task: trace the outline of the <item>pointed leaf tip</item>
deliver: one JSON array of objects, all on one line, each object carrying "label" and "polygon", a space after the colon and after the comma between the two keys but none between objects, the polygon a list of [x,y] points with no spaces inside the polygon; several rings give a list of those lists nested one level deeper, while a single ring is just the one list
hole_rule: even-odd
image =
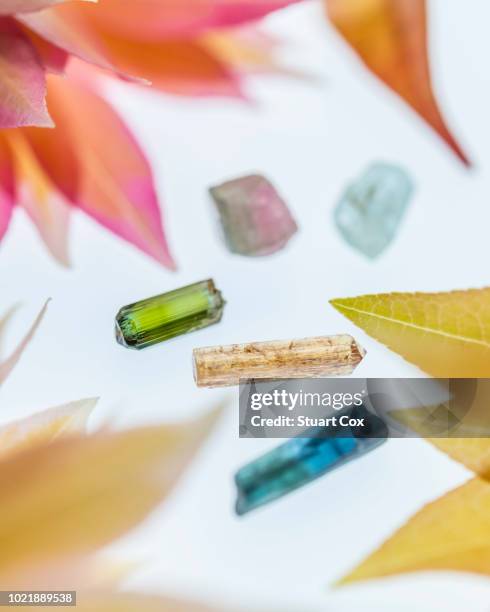
[{"label": "pointed leaf tip", "polygon": [[328,16],[333,25],[357,54],[369,70],[405,101],[421,118],[425,120],[446,143],[466,166],[471,166],[469,159],[450,131],[440,109],[434,92],[428,54],[427,8],[424,0],[324,0]]},{"label": "pointed leaf tip", "polygon": [[63,436],[79,434],[84,432],[90,415],[95,407],[98,400],[97,398],[89,398],[53,408],[33,415],[21,420],[10,423],[0,428],[0,460],[10,453],[23,451],[40,445],[50,443]]},{"label": "pointed leaf tip", "polygon": [[434,377],[473,378],[490,378],[490,288],[484,288],[437,293],[398,293],[371,295],[349,298],[339,298],[329,301],[332,306],[368,334]]},{"label": "pointed leaf tip", "polygon": [[[25,162],[24,174],[27,180],[37,174],[45,185],[46,204],[56,209],[57,224],[46,225],[39,207],[30,206],[28,198],[23,204],[40,229],[45,240],[60,260],[66,261],[66,230],[70,209],[65,202],[71,202],[106,228],[171,269],[176,269],[162,226],[162,217],[151,168],[140,146],[121,118],[103,98],[88,85],[49,75],[49,102],[57,127],[53,132],[34,130],[26,132],[24,142],[18,142],[17,147],[22,150],[22,158]],[[86,112],[81,116],[78,110],[82,105]]]},{"label": "pointed leaf tip", "polygon": [[3,383],[15,367],[20,359],[24,351],[34,336],[44,317],[47,310],[50,299],[48,299],[24,338],[8,359],[2,363],[0,363],[0,385]]},{"label": "pointed leaf tip", "polygon": [[422,571],[447,571],[470,572],[490,576],[490,483],[480,478],[475,478],[427,505],[418,512],[392,536],[348,574],[336,584],[342,586],[357,582]]}]

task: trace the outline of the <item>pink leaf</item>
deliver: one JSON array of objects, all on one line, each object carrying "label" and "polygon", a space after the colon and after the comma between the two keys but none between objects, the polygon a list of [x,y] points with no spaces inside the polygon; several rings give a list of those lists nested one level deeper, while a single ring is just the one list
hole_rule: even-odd
[{"label": "pink leaf", "polygon": [[49,80],[49,102],[57,127],[53,130],[25,130],[24,134],[39,163],[52,183],[67,199],[114,233],[131,243],[169,268],[175,268],[163,233],[161,216],[150,167],[136,141],[122,121],[107,103],[88,87],[50,75]]},{"label": "pink leaf", "polygon": [[21,357],[24,351],[36,332],[45,314],[49,302],[46,303],[29,330],[25,337],[12,354],[7,360],[0,364],[0,385],[4,382],[17,364]]},{"label": "pink leaf", "polygon": [[51,127],[52,123],[48,114],[45,101],[46,87],[44,70],[35,48],[26,36],[22,33],[13,20],[0,17],[0,128],[11,128],[28,125],[36,125],[42,127]]},{"label": "pink leaf", "polygon": [[12,214],[13,208],[15,201],[15,181],[12,154],[9,146],[5,139],[0,136],[0,241],[7,231]]},{"label": "pink leaf", "polygon": [[300,0],[133,0],[124,4],[124,11],[121,7],[121,0],[105,0],[96,6],[88,6],[75,3],[56,7],[35,14],[22,16],[22,20],[53,43],[62,46],[68,51],[86,59],[89,54],[93,56],[103,54],[103,45],[98,44],[93,32],[102,31],[107,34],[147,40],[160,40],[164,37],[194,37],[208,30],[239,25],[259,19],[270,13],[299,2]]},{"label": "pink leaf", "polygon": [[30,39],[37,51],[43,65],[47,71],[59,74],[64,72],[70,55],[64,50],[52,44],[28,29],[29,28],[24,28],[24,32]]},{"label": "pink leaf", "polygon": [[33,128],[25,128],[21,130],[16,130],[9,134],[10,142],[15,154],[16,168],[18,183],[18,196],[19,204],[27,213],[36,226],[41,237],[52,254],[62,265],[69,266],[68,248],[67,244],[70,207],[42,166],[30,142],[28,135],[32,129],[35,133],[50,135],[54,139],[56,131]]},{"label": "pink leaf", "polygon": [[[296,3],[301,0],[156,0],[134,0],[126,5],[124,11],[120,10],[120,0],[105,0],[98,7],[90,12],[90,19],[100,25],[106,32],[146,40],[160,40],[164,37],[193,37],[211,29],[232,27],[256,20],[268,14]],[[79,12],[81,7],[71,6],[60,9],[65,14]]]}]

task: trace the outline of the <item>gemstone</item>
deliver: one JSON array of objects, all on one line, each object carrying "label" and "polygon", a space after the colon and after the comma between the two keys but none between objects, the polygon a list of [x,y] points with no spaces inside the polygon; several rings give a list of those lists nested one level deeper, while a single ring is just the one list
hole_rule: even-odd
[{"label": "gemstone", "polygon": [[387,438],[388,430],[384,421],[366,410],[363,406],[349,408],[339,412],[339,418],[344,414],[357,418],[366,418],[366,426],[361,430],[354,428],[349,431],[346,427],[310,428],[300,437],[295,437],[240,469],[235,477],[238,494],[236,505],[236,514],[242,515],[261,506],[265,505],[301,487],[337,468],[360,457],[381,445]]},{"label": "gemstone", "polygon": [[298,228],[286,204],[274,187],[265,177],[258,175],[251,175],[226,182],[210,189],[210,193],[216,205],[219,215],[226,245],[231,252],[246,256],[265,256],[278,251],[284,247],[296,232]]},{"label": "gemstone", "polygon": [[365,351],[351,335],[337,335],[332,336],[226,345],[197,348],[193,350],[193,360],[194,380],[198,386],[211,388],[238,385],[241,379],[269,379],[318,378],[351,374],[365,356]]},{"label": "gemstone", "polygon": [[201,329],[221,321],[225,303],[219,290],[217,290],[212,280],[206,280],[163,294],[122,307],[116,317],[116,338],[119,343],[127,348],[142,349],[184,334]]},{"label": "gemstone", "polygon": [[336,209],[334,214],[336,225],[346,241],[369,258],[374,258],[381,254],[395,238],[398,229],[414,191],[414,185],[409,175],[400,167],[383,163],[375,163],[369,167],[361,177],[347,188]]}]

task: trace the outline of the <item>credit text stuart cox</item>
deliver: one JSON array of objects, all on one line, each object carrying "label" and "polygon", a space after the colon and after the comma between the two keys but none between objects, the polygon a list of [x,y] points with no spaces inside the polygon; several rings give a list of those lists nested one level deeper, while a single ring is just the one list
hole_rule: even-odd
[{"label": "credit text stuart cox", "polygon": [[[250,408],[254,411],[259,411],[266,407],[276,407],[286,409],[291,412],[310,408],[331,408],[338,411],[350,407],[361,406],[363,402],[363,393],[318,393],[299,391],[295,393],[277,389],[271,392],[250,394]],[[292,416],[281,415],[276,417],[270,418],[256,414],[251,417],[251,425],[255,427],[266,426],[280,426],[284,427],[303,426],[360,426],[364,425],[364,419],[353,419],[347,415],[324,417],[317,417],[307,416],[303,414]]]}]

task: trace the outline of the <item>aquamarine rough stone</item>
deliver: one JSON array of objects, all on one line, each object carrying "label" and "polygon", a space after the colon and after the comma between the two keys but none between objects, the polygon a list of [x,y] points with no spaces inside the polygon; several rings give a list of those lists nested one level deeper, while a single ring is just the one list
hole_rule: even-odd
[{"label": "aquamarine rough stone", "polygon": [[336,225],[346,241],[369,258],[374,258],[380,255],[394,239],[414,191],[414,185],[410,176],[400,167],[384,163],[375,163],[355,182],[348,187],[336,208],[334,215]]},{"label": "aquamarine rough stone", "polygon": [[363,431],[356,431],[354,427],[349,434],[344,427],[332,432],[326,432],[325,428],[312,428],[305,433],[308,437],[297,437],[290,440],[241,468],[234,477],[238,493],[236,505],[236,514],[242,515],[271,502],[307,484],[333,470],[360,457],[376,448],[386,440],[388,433],[387,425],[379,418],[371,414],[363,407],[358,408],[345,410],[338,414],[360,415],[367,418],[367,424]]}]

